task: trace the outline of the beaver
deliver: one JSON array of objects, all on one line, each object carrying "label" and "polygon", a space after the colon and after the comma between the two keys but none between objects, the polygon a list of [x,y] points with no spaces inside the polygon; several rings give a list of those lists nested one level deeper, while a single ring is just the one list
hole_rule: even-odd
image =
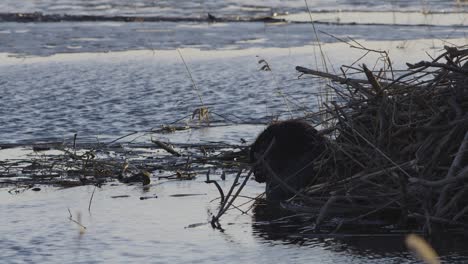
[{"label": "beaver", "polygon": [[326,139],[317,132],[311,125],[304,121],[298,120],[289,120],[274,123],[268,126],[257,138],[250,148],[250,160],[256,181],[261,183],[266,182],[266,197],[268,201],[278,201],[290,198],[296,194],[277,180],[271,174],[263,162],[257,162],[259,157],[262,157],[270,146],[272,144],[270,149],[264,157],[265,164],[268,164],[278,177],[288,185],[297,191],[311,183],[314,173],[314,169],[311,162],[324,152],[326,145]]}]

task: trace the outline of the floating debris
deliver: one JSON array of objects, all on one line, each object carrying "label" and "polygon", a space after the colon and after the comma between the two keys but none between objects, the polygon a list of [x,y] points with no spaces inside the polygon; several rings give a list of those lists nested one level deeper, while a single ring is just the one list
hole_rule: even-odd
[{"label": "floating debris", "polygon": [[138,198],[141,200],[154,199],[158,198],[158,196],[154,195],[152,196],[147,196]]},{"label": "floating debris", "polygon": [[116,196],[112,196],[110,197],[115,199],[116,198],[127,198],[131,196],[129,195],[117,195]]}]

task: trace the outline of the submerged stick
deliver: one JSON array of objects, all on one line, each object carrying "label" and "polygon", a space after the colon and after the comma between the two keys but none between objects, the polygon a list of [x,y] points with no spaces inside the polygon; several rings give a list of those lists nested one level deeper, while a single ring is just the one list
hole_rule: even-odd
[{"label": "submerged stick", "polygon": [[239,187],[236,192],[232,198],[227,204],[222,211],[219,212],[215,219],[216,223],[219,219],[229,208],[240,193],[246,184],[250,177],[253,172],[253,170],[250,170],[249,172],[242,183]]},{"label": "submerged stick", "polygon": [[[257,160],[257,161],[250,170],[241,185],[237,190],[231,200],[227,199],[225,204],[222,204],[222,205],[217,215],[212,217],[211,224],[213,228],[217,228],[218,229],[223,230],[220,225],[219,223],[219,219],[229,208],[240,193],[248,181],[250,177],[253,172],[253,167],[258,164],[257,163],[261,162],[261,160]],[[242,170],[240,170],[228,194],[228,198],[229,197],[237,184],[237,182],[242,172]],[[270,151],[275,142],[275,139],[273,139],[263,154],[260,158],[263,159]]]},{"label": "submerged stick", "polygon": [[209,175],[210,177],[210,168],[207,172],[206,177],[206,181],[204,182],[208,184],[211,183],[215,184],[215,185],[218,190],[220,194],[221,200],[221,204],[223,204],[225,200],[225,196],[223,191],[219,184],[214,180],[210,180]]}]

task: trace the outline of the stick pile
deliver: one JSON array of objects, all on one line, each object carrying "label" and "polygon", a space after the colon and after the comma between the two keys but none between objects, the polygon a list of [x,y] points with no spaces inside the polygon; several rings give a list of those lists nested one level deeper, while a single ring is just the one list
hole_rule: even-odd
[{"label": "stick pile", "polygon": [[334,83],[331,87],[336,95],[335,101],[324,103],[325,109],[318,114],[329,117],[328,121],[333,120],[334,124],[322,132],[330,138],[327,150],[319,157],[313,161],[317,171],[315,182],[302,191],[311,199],[295,198],[303,200],[306,206],[320,208],[316,222],[317,226],[323,221],[336,215],[346,213],[351,215],[351,219],[345,220],[350,222],[390,212],[395,216],[395,223],[405,224],[412,223],[430,233],[435,226],[468,227],[468,49],[445,47],[445,52],[431,61],[424,61],[414,64],[407,64],[408,70],[396,77],[386,77],[390,71],[394,75],[392,67],[378,71],[372,71],[364,65],[356,71],[364,78],[354,79],[300,67],[295,67],[299,72],[330,79]]}]

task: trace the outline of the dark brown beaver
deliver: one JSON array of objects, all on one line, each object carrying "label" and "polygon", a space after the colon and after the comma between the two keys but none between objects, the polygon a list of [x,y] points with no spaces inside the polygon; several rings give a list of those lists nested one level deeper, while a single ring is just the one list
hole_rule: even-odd
[{"label": "dark brown beaver", "polygon": [[290,120],[271,124],[260,134],[252,145],[250,151],[250,161],[253,165],[253,167],[256,182],[266,182],[266,195],[268,200],[274,201],[287,199],[293,196],[294,192],[288,190],[283,186],[272,176],[261,162],[257,163],[257,159],[263,155],[274,138],[274,142],[270,150],[264,158],[266,163],[271,167],[275,174],[295,190],[299,190],[309,184],[311,179],[314,175],[314,169],[311,162],[323,152],[325,148],[325,138],[318,134],[316,130],[306,122],[297,120]]}]

